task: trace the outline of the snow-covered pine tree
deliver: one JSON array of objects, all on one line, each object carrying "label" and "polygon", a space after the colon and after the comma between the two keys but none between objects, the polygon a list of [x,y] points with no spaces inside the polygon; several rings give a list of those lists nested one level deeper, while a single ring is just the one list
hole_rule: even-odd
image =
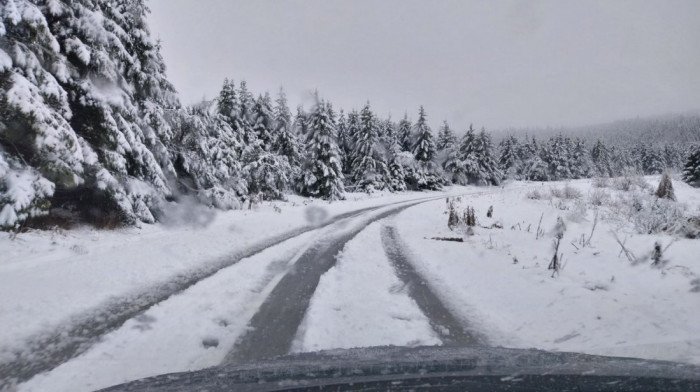
[{"label": "snow-covered pine tree", "polygon": [[308,132],[308,113],[305,112],[302,106],[297,106],[297,112],[295,116],[293,124],[293,128],[297,136],[305,139]]},{"label": "snow-covered pine tree", "polygon": [[436,147],[438,151],[442,151],[450,149],[457,144],[457,138],[454,133],[449,126],[448,122],[444,121],[439,131],[436,143]]},{"label": "snow-covered pine tree", "polygon": [[590,152],[588,151],[584,140],[577,137],[573,143],[573,147],[570,153],[570,168],[571,178],[577,179],[588,178],[590,175],[592,164],[590,157]]},{"label": "snow-covered pine tree", "polygon": [[480,185],[499,185],[502,175],[494,156],[490,137],[483,128],[477,135],[471,125],[463,137],[458,149],[453,150],[445,163],[444,168],[447,173],[449,173],[453,182],[463,185],[471,184]]},{"label": "snow-covered pine tree", "polygon": [[682,170],[684,162],[684,154],[681,147],[678,145],[669,143],[663,146],[663,154],[666,166],[668,168],[679,171]]},{"label": "snow-covered pine tree", "polygon": [[669,171],[664,171],[661,177],[660,182],[656,191],[655,192],[655,196],[659,198],[671,200],[676,200],[675,195],[673,188],[672,182]]},{"label": "snow-covered pine tree", "polygon": [[405,113],[404,118],[399,122],[398,126],[397,135],[398,140],[401,151],[412,152],[413,142],[412,125],[408,118],[407,113]]},{"label": "snow-covered pine tree", "polygon": [[349,177],[352,159],[352,143],[348,129],[348,120],[343,110],[341,108],[337,122],[337,139],[343,172],[347,178]]},{"label": "snow-covered pine tree", "polygon": [[495,185],[499,185],[503,175],[498,166],[493,149],[493,145],[490,136],[483,127],[477,136],[476,143],[477,150],[476,151],[480,170],[479,171],[479,178],[477,183],[482,184]]},{"label": "snow-covered pine tree", "polygon": [[591,157],[593,164],[596,176],[603,177],[613,177],[614,175],[612,167],[612,158],[608,149],[601,140],[597,140],[592,149],[591,150]]},{"label": "snow-covered pine tree", "polygon": [[549,181],[549,170],[548,166],[542,158],[543,153],[534,135],[529,143],[523,143],[521,151],[524,158],[523,161],[521,178],[530,181]]},{"label": "snow-covered pine tree", "polygon": [[517,137],[511,135],[503,139],[499,144],[499,159],[498,161],[499,167],[505,178],[517,179],[517,174],[520,170],[521,160],[518,152],[520,147]]},{"label": "snow-covered pine tree", "polygon": [[283,89],[280,89],[278,96],[275,102],[273,121],[274,126],[272,151],[279,155],[286,157],[290,165],[292,172],[292,178],[295,179],[301,174],[300,167],[302,160],[299,142],[293,128],[291,113],[288,106],[286,95]]},{"label": "snow-covered pine tree", "polygon": [[[165,120],[165,112],[179,107],[174,90],[167,80],[158,44],[151,39],[145,21],[147,9],[143,1],[109,0],[77,0],[69,2],[32,2],[24,0],[2,1],[3,76],[8,82],[3,86],[4,117],[14,123],[4,133],[4,143],[31,147],[22,151],[21,162],[33,167],[55,186],[55,191],[42,185],[41,199],[51,198],[55,204],[68,205],[96,220],[119,222],[154,221],[154,213],[160,203],[171,194],[171,183],[176,175],[167,148],[173,131]],[[26,121],[20,128],[35,130],[26,135],[18,145],[13,139],[12,126],[16,127],[22,121]],[[46,210],[48,203],[43,203],[36,211]],[[21,98],[25,103],[20,111],[17,103]],[[14,167],[16,159],[3,159]],[[27,122],[26,115],[33,112],[33,120]],[[6,154],[14,154],[13,150],[3,147]],[[47,154],[40,151],[52,145]],[[50,126],[40,130],[41,122]],[[50,138],[45,137],[44,131],[51,132]],[[41,178],[36,177],[36,185],[41,184]]]},{"label": "snow-covered pine tree", "polygon": [[432,132],[427,123],[425,111],[422,105],[419,110],[419,116],[418,120],[414,126],[413,134],[417,135],[412,147],[412,151],[417,161],[425,163],[434,161],[436,150]]},{"label": "snow-covered pine tree", "polygon": [[360,190],[367,192],[384,189],[386,187],[389,174],[384,160],[379,151],[378,123],[370,108],[369,101],[364,107],[360,113],[359,120],[359,130],[355,138],[355,147],[353,152],[352,173],[352,180],[354,185]]},{"label": "snow-covered pine tree", "polygon": [[284,192],[290,189],[292,182],[292,169],[286,157],[278,155],[265,149],[262,140],[255,139],[244,147],[241,160],[242,164],[241,172],[246,181],[248,193],[248,197],[254,197],[255,195],[262,194],[264,199],[268,200],[275,199],[284,199]]},{"label": "snow-covered pine tree", "polygon": [[247,183],[241,174],[240,154],[242,150],[242,140],[229,124],[229,119],[219,112],[217,108],[211,109],[204,103],[178,112],[171,121],[174,130],[171,151],[179,180],[179,193],[195,195],[204,204],[222,209],[240,208],[241,198],[248,194]]},{"label": "snow-covered pine tree", "polygon": [[344,198],[343,176],[338,148],[336,142],[334,125],[329,112],[330,106],[323,101],[317,99],[317,103],[308,116],[306,145],[307,157],[304,165],[303,178],[300,188],[304,195],[331,200],[336,200]]},{"label": "snow-covered pine tree", "polygon": [[543,158],[548,166],[551,180],[560,180],[569,179],[572,177],[570,168],[571,164],[569,160],[571,153],[568,148],[570,144],[567,140],[569,139],[560,134],[549,139],[549,140],[545,147],[545,154]]},{"label": "snow-covered pine tree", "polygon": [[257,139],[260,143],[260,147],[265,151],[269,151],[272,149],[273,139],[273,112],[271,98],[268,92],[263,95],[260,95],[254,102],[251,112],[252,122],[252,129],[255,134]]},{"label": "snow-covered pine tree", "polygon": [[243,140],[246,145],[250,145],[257,139],[257,135],[253,128],[255,121],[253,110],[254,104],[254,99],[252,93],[248,90],[246,80],[241,80],[238,91],[238,111],[237,116],[239,123],[236,128],[240,132],[243,137]]},{"label": "snow-covered pine tree", "polygon": [[56,186],[69,189],[85,183],[86,169],[96,158],[92,149],[70,126],[69,120],[72,114],[68,102],[68,95],[59,83],[66,79],[68,63],[54,35],[50,32],[47,21],[40,7],[27,0],[8,0],[0,3],[0,229],[18,226],[29,218],[40,216],[48,213]]},{"label": "snow-covered pine tree", "polygon": [[345,178],[349,184],[352,182],[352,174],[353,170],[352,163],[354,159],[354,153],[360,132],[360,119],[359,114],[356,110],[352,110],[348,115],[346,125],[345,135],[342,140],[345,142],[346,156],[345,154],[346,161],[344,161],[343,166],[344,173],[346,174]]},{"label": "snow-covered pine tree", "polygon": [[642,167],[643,173],[647,175],[660,174],[665,170],[666,166],[665,160],[663,156],[662,152],[653,146],[644,146],[640,159],[642,163]]},{"label": "snow-covered pine tree", "polygon": [[683,169],[682,175],[683,181],[694,187],[700,187],[700,146],[695,146],[695,151],[691,153],[686,162]]}]

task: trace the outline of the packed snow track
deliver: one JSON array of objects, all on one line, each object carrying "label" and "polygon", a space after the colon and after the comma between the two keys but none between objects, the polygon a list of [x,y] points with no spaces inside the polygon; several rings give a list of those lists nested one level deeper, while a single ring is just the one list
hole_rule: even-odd
[{"label": "packed snow track", "polygon": [[114,299],[104,306],[72,317],[70,322],[28,340],[23,351],[13,353],[13,358],[0,358],[0,389],[27,381],[40,374],[50,371],[88,351],[108,334],[122,327],[126,322],[137,318],[155,305],[161,303],[245,259],[311,232],[321,232],[321,239],[303,253],[270,293],[250,322],[250,332],[241,337],[226,358],[227,362],[238,362],[287,353],[321,275],[333,265],[337,254],[349,240],[371,223],[423,202],[435,200],[445,196],[432,196],[408,201],[396,202],[356,210],[338,215],[320,224],[307,226],[252,245],[226,258],[199,268],[178,274],[175,278],[155,285],[147,290],[124,297]]}]

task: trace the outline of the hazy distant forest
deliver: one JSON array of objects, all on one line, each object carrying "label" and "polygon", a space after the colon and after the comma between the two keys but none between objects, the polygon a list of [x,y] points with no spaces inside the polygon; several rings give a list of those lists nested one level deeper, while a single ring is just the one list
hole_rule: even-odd
[{"label": "hazy distant forest", "polygon": [[451,184],[497,185],[508,179],[539,181],[618,176],[624,173],[657,174],[669,168],[697,187],[700,183],[700,115],[689,114],[630,120],[576,129],[512,130],[491,134],[483,128],[453,129],[445,122],[434,130],[429,126],[427,111],[422,107],[395,119],[375,115],[369,102],[354,110],[337,108],[317,94],[314,107],[289,109],[284,92],[253,94],[243,81],[224,81],[218,98],[189,107],[182,105],[172,84],[168,81],[158,42],[151,37],[146,20],[148,10],[144,0],[3,0],[0,6],[0,228],[17,230],[24,225],[40,225],[43,220],[70,217],[102,226],[156,222],[168,205],[186,198],[219,209],[238,209],[251,200],[282,199],[290,192],[329,200],[342,199],[346,191],[393,191],[435,189]]}]

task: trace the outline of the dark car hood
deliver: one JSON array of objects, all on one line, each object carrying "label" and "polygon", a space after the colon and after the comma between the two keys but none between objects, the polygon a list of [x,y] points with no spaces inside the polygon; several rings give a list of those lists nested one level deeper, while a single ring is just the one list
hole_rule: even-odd
[{"label": "dark car hood", "polygon": [[157,376],[109,388],[103,391],[206,391],[210,392],[227,391],[311,390],[330,388],[334,390],[401,390],[405,389],[458,390],[553,390],[593,390],[597,391],[616,390],[657,390],[700,391],[700,367],[672,362],[597,356],[574,353],[555,353],[531,349],[514,349],[482,347],[377,347],[295,354],[273,358],[243,365],[222,366],[196,371]]}]

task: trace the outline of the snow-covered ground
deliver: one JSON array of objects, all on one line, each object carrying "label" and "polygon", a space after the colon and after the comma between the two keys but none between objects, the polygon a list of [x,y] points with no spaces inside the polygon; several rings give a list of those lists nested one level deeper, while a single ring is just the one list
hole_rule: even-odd
[{"label": "snow-covered ground", "polygon": [[[551,196],[551,189],[563,189],[564,183],[511,183],[502,188],[454,188],[442,193],[408,193],[396,195],[352,195],[348,201],[330,204],[315,201],[330,217],[358,209],[429,197],[463,194],[458,208],[474,207],[478,223],[470,236],[463,227],[448,230],[445,197],[417,205],[368,226],[345,245],[334,266],[322,276],[293,344],[292,351],[391,345],[428,345],[443,343],[398,277],[384,251],[380,231],[387,225],[395,228],[415,270],[452,313],[492,345],[671,360],[700,364],[700,240],[676,238],[666,234],[638,234],[633,219],[621,213],[633,193],[594,187],[591,180],[568,182],[582,197],[568,200]],[[276,235],[308,226],[308,200],[293,197],[289,202],[267,203],[252,211],[235,211],[214,215],[206,226],[156,225],[113,231],[98,231],[84,228],[62,232],[31,232],[0,240],[0,271],[0,351],[7,359],[26,339],[118,297],[124,297],[223,258],[254,243],[263,243]],[[132,318],[77,357],[18,386],[20,391],[87,391],[151,375],[205,368],[219,363],[246,329],[250,319],[283,275],[291,271],[299,255],[332,228],[328,227],[303,234],[242,260]],[[700,191],[675,181],[676,197],[687,215],[700,215]],[[553,254],[554,227],[561,216],[566,226],[559,249],[564,265],[558,275],[547,269]],[[663,268],[652,267],[648,257],[657,241],[665,247]],[[641,262],[634,266],[622,253],[613,232]],[[589,199],[602,193],[605,200],[597,209],[599,218],[591,238],[596,211]],[[465,242],[438,241],[434,237],[457,237]],[[485,216],[490,205],[494,210],[493,219]],[[649,177],[647,181],[655,187],[659,178]],[[531,199],[535,189],[541,194],[538,200]]]},{"label": "snow-covered ground", "polygon": [[[670,235],[638,235],[629,224],[620,223],[608,209],[601,207],[600,218],[589,246],[580,244],[581,237],[589,238],[594,221],[594,211],[589,204],[585,209],[577,208],[580,203],[557,199],[531,200],[527,198],[528,190],[517,190],[512,192],[462,198],[461,205],[475,207],[479,226],[489,227],[498,221],[504,229],[476,227],[474,236],[464,236],[448,230],[445,202],[433,202],[410,209],[399,215],[396,224],[400,234],[409,247],[416,267],[437,290],[449,307],[488,336],[491,344],[512,347],[533,347],[542,349],[679,361],[700,364],[700,293],[697,288],[700,271],[700,240],[679,239],[662,254],[668,263],[662,268],[652,268],[648,259],[633,267],[611,234],[617,232],[618,236],[639,259],[650,254],[656,241],[666,246],[674,240]],[[555,277],[547,268],[553,256],[554,227],[558,216],[563,217],[566,227],[559,251],[563,256],[563,269]],[[697,215],[700,202],[700,191],[676,181],[676,194],[680,202]],[[570,185],[580,190],[584,201],[594,192],[590,181],[575,181]],[[465,243],[436,241],[430,237],[465,237]],[[542,194],[563,184],[543,184],[539,189]],[[536,229],[541,216],[544,236],[536,240]],[[495,207],[493,220],[485,217],[489,206]],[[608,190],[613,199],[624,193]],[[658,179],[649,177],[650,184],[656,186]]]}]

